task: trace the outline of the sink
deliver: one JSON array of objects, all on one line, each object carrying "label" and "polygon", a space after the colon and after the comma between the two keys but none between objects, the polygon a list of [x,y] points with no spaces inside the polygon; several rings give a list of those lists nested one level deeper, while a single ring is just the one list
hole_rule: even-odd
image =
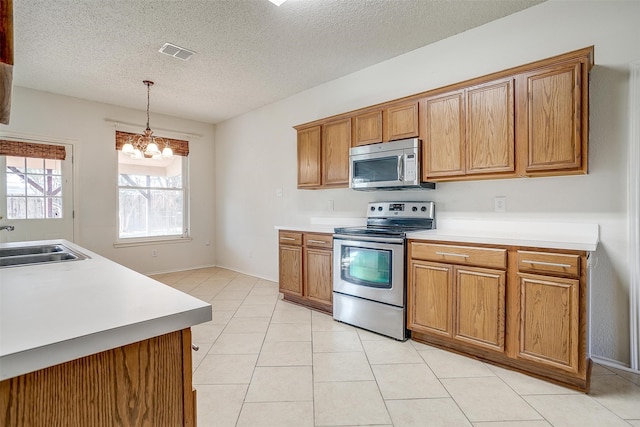
[{"label": "sink", "polygon": [[60,262],[82,260],[88,257],[75,251],[61,244],[45,244],[41,245],[22,246],[6,248],[0,248],[0,268],[5,267],[28,265],[46,263],[55,263]]}]

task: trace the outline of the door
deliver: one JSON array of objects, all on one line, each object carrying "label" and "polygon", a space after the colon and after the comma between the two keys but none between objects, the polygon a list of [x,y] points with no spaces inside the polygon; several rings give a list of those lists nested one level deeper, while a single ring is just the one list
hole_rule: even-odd
[{"label": "door", "polygon": [[[582,107],[587,108],[583,106],[582,61],[548,67],[524,75],[526,82],[526,107],[527,145],[526,172],[542,172],[548,170],[574,170],[583,167],[583,142],[587,131]],[[586,173],[586,163],[584,169]]]},{"label": "door", "polygon": [[73,153],[71,144],[46,144],[49,145],[64,146],[66,153],[65,160],[59,160],[13,155],[0,155],[0,226],[11,225],[15,227],[14,231],[0,230],[0,243],[7,242],[58,239],[74,240],[73,177]]},{"label": "door", "polygon": [[455,267],[454,293],[455,297],[454,324],[454,336],[457,340],[485,348],[502,352],[504,351],[505,333],[505,295],[506,275],[504,271],[479,268],[463,267]]},{"label": "door", "polygon": [[463,90],[423,99],[426,120],[425,125],[425,141],[423,141],[423,181],[437,177],[455,176],[464,175],[465,171],[465,131],[464,92]]},{"label": "door", "polygon": [[384,243],[365,241],[336,239],[334,236],[334,260],[335,264],[333,286],[334,291],[375,301],[403,307],[405,302],[404,279],[404,245],[402,240],[398,243]]},{"label": "door", "polygon": [[453,283],[453,266],[445,264],[434,263],[412,260],[410,266],[411,277],[408,294],[408,328],[416,332],[431,333],[450,337],[452,332],[452,316],[451,312]]},{"label": "door", "polygon": [[322,148],[323,156],[322,169],[323,185],[332,186],[340,186],[347,187],[349,182],[349,152],[351,145],[351,119],[346,119],[324,124],[322,128]]},{"label": "door", "polygon": [[295,295],[302,296],[302,247],[286,246],[281,245],[279,248],[279,284],[281,292]]},{"label": "door", "polygon": [[304,254],[305,296],[311,300],[323,304],[330,305],[332,301],[332,251],[323,249],[306,248]]},{"label": "door", "polygon": [[298,188],[311,187],[319,187],[321,184],[321,137],[320,126],[315,126],[311,128],[298,131],[297,138],[298,181]]},{"label": "door", "polygon": [[514,152],[515,148],[514,125],[514,104],[513,79],[507,79],[500,81],[491,82],[467,90],[466,125],[466,174],[476,174],[500,172],[513,172],[515,168]]},{"label": "door", "polygon": [[531,360],[547,366],[573,372],[578,372],[579,330],[579,280],[529,274],[518,273],[520,292],[520,339],[519,358]]}]

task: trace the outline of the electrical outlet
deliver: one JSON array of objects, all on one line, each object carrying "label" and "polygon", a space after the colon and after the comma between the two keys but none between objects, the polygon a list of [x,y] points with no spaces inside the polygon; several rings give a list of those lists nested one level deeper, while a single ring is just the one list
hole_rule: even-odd
[{"label": "electrical outlet", "polygon": [[276,197],[283,197],[283,189],[281,188],[277,188],[276,191]]},{"label": "electrical outlet", "polygon": [[157,251],[156,249],[152,249],[151,252],[151,256],[153,257],[157,257]]},{"label": "electrical outlet", "polygon": [[504,196],[499,196],[494,198],[494,211],[497,212],[506,212],[506,197]]},{"label": "electrical outlet", "polygon": [[329,212],[333,212],[334,210],[334,201],[332,200],[328,200],[328,210]]}]

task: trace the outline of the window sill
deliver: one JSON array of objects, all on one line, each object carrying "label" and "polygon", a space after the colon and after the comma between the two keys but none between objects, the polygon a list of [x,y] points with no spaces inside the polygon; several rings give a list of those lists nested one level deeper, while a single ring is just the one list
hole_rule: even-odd
[{"label": "window sill", "polygon": [[170,237],[166,238],[156,238],[152,239],[148,238],[142,239],[133,239],[125,241],[118,241],[112,245],[116,248],[121,248],[143,246],[163,244],[187,243],[194,240],[190,237]]}]

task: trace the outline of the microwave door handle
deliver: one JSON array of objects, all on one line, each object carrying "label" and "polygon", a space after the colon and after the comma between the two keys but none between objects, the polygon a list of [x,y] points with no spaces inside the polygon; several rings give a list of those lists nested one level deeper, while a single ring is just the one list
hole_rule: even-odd
[{"label": "microwave door handle", "polygon": [[404,160],[404,155],[399,155],[398,157],[397,170],[398,181],[404,181],[404,173],[403,168],[404,170],[404,165],[403,158]]}]

